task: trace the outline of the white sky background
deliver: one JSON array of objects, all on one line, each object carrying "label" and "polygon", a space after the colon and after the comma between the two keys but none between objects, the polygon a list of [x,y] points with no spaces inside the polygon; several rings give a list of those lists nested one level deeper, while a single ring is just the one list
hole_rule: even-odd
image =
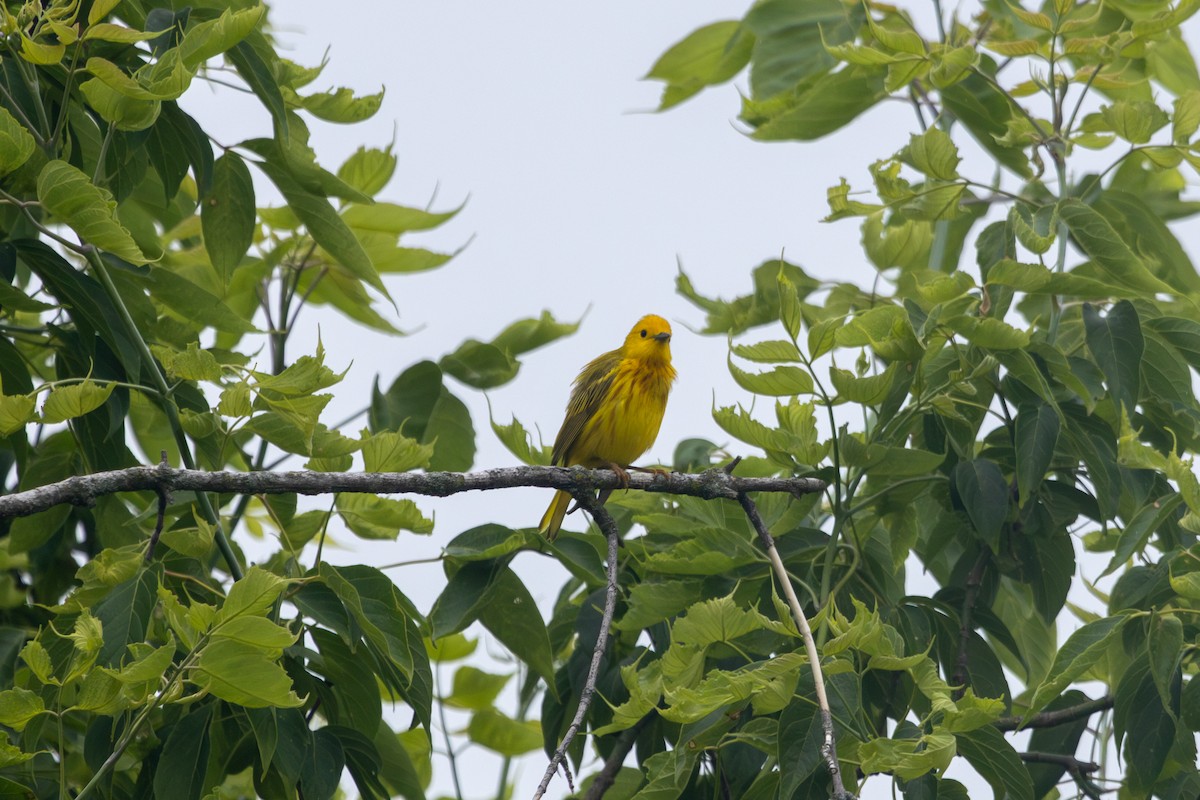
[{"label": "white sky background", "polygon": [[[330,424],[366,406],[376,373],[385,388],[408,365],[448,353],[468,336],[487,341],[510,322],[549,310],[561,321],[584,319],[578,334],[522,357],[524,365],[513,383],[489,393],[497,421],[507,424],[512,414],[552,442],[575,374],[593,356],[618,345],[631,325],[645,312],[665,315],[676,328],[672,348],[679,376],[659,438],[642,463],[668,463],[679,440],[698,435],[749,453],[712,422],[711,406],[751,401],[727,375],[725,339],[695,335],[705,317],[673,290],[678,257],[700,293],[730,298],[750,291],[750,269],[781,252],[819,278],[869,284],[877,275],[862,253],[856,220],[824,225],[826,189],[845,175],[856,188],[868,188],[867,164],[900,149],[917,126],[908,104],[886,101],[847,128],[816,143],[757,143],[745,137],[736,121],[745,75],[663,114],[654,114],[662,84],[639,80],[664,50],[703,23],[743,17],[750,0],[620,0],[586,8],[554,0],[496,3],[437,0],[332,4],[316,0],[275,0],[271,16],[284,54],[305,66],[319,63],[328,47],[330,63],[312,89],[346,85],[361,94],[387,89],[382,109],[371,121],[350,127],[312,121],[312,147],[331,171],[360,145],[383,147],[395,136],[399,167],[380,199],[423,208],[436,191],[435,210],[447,210],[469,200],[461,215],[437,231],[405,241],[448,252],[475,238],[465,251],[439,271],[386,278],[407,337],[377,335],[330,313],[308,308],[289,344],[289,360],[315,351],[318,325],[333,370],[353,365],[322,418]],[[367,543],[340,536],[349,549],[325,551],[329,561],[381,565],[435,556],[459,532],[491,520],[516,527],[535,526],[552,494],[544,490],[510,490],[419,502],[438,522],[431,538],[405,534],[395,543]],[[208,95],[198,86],[183,102],[225,145],[271,132],[266,111],[226,91]],[[517,464],[491,433],[483,394],[449,383],[471,410],[477,432],[477,468]],[[546,559],[527,553],[514,563],[546,614],[566,574]],[[440,564],[388,570],[402,590],[427,612],[445,582]],[[499,763],[476,746],[460,759],[465,797],[494,797]],[[546,764],[540,752],[518,766],[516,797],[529,797]],[[438,760],[430,797],[452,793],[445,761]],[[887,778],[869,780],[864,798],[891,797]],[[908,3],[930,35],[932,3]],[[974,177],[990,179],[990,162],[978,161]],[[566,796],[566,782],[557,777],[548,796]],[[753,331],[747,339],[779,338],[780,330]],[[973,250],[967,249],[963,266],[973,270]]]}]

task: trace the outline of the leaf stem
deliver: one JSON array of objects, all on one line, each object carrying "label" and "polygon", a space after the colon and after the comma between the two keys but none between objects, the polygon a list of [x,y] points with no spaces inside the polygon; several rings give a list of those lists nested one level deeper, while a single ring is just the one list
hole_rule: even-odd
[{"label": "leaf stem", "polygon": [[[168,418],[183,463],[189,469],[196,469],[196,463],[192,455],[171,391],[148,346],[111,278],[97,250],[90,248],[86,255],[89,264],[117,309],[154,382],[162,396],[162,407]],[[230,575],[236,580],[242,578],[242,572],[238,559],[224,533],[219,515],[213,506],[207,494],[198,491],[196,498],[204,517],[214,528],[214,539],[226,563]]]}]

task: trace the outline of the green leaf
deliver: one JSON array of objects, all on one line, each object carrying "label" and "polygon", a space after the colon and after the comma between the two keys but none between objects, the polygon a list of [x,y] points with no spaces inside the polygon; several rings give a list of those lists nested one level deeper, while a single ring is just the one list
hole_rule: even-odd
[{"label": "green leaf", "polygon": [[371,494],[342,493],[337,496],[336,505],[339,516],[349,529],[361,538],[372,540],[394,540],[402,529],[421,534],[432,533],[433,521],[425,518],[412,500],[386,498]]},{"label": "green leaf", "polygon": [[858,377],[852,371],[830,367],[830,379],[837,393],[837,400],[869,406],[879,405],[885,401],[891,391],[896,372],[893,366],[876,375]]},{"label": "green leaf", "polygon": [[542,742],[541,724],[537,720],[521,721],[514,720],[494,709],[485,709],[474,714],[467,728],[467,734],[471,741],[506,757],[516,757],[540,749]]},{"label": "green leaf", "polygon": [[911,134],[909,144],[900,156],[920,172],[934,179],[952,181],[958,178],[957,167],[961,160],[958,150],[950,136],[937,126],[930,126],[923,134]]},{"label": "green leaf", "polygon": [[508,426],[500,426],[495,420],[491,418],[491,426],[497,437],[506,448],[523,463],[529,465],[549,465],[551,458],[551,447],[534,445],[532,434],[514,417]]},{"label": "green leaf", "polygon": [[825,74],[807,83],[801,91],[782,100],[776,99],[760,103],[747,99],[743,101],[741,119],[755,129],[751,137],[760,141],[798,140],[803,141],[816,140],[845,126],[885,97],[884,74],[876,68],[851,67],[837,72]]},{"label": "green leaf", "polygon": [[128,644],[145,641],[148,626],[157,603],[158,582],[156,573],[150,569],[142,569],[138,574],[114,587],[93,609],[94,616],[102,625],[104,644],[97,656],[97,663],[102,666],[120,667],[125,658]]},{"label": "green leaf", "polygon": [[72,228],[84,241],[134,264],[146,264],[149,260],[140,250],[127,229],[122,226],[115,216],[116,203],[109,192],[94,185],[84,173],[64,161],[54,160],[48,162],[39,173],[37,184],[37,197],[47,211]]},{"label": "green leaf", "polygon": [[711,23],[696,30],[667,50],[650,69],[645,78],[663,81],[667,84],[658,110],[665,110],[684,101],[708,86],[716,85],[732,79],[749,62],[755,37],[736,20]]},{"label": "green leaf", "polygon": [[149,271],[151,292],[154,298],[184,318],[192,321],[199,330],[208,327],[230,333],[254,333],[258,331],[250,321],[236,312],[220,298],[175,270],[153,266]]},{"label": "green leaf", "polygon": [[233,584],[220,607],[214,620],[214,627],[241,616],[266,616],[290,582],[256,565],[247,570],[243,577]]},{"label": "green leaf", "polygon": [[201,216],[205,247],[213,265],[222,279],[222,285],[228,287],[234,272],[252,243],[256,221],[256,207],[254,189],[250,173],[242,158],[232,151],[228,151],[214,162],[212,189],[201,202]]},{"label": "green leaf", "polygon": [[1090,304],[1083,305],[1083,318],[1088,347],[1105,377],[1109,391],[1115,403],[1131,412],[1135,407],[1139,394],[1140,365],[1145,347],[1138,314],[1133,304],[1128,301],[1119,301],[1104,317]]},{"label": "green leaf", "polygon": [[1061,201],[1058,206],[1060,219],[1067,225],[1076,241],[1091,260],[1092,264],[1114,284],[1142,293],[1152,294],[1161,292],[1173,293],[1173,289],[1153,275],[1146,266],[1143,260],[1136,255],[1101,214],[1091,207],[1076,199]]},{"label": "green leaf", "polygon": [[439,226],[456,216],[461,211],[461,206],[448,212],[437,213],[386,202],[378,202],[368,205],[353,203],[342,214],[342,218],[349,227],[357,231],[388,234],[392,236],[398,236],[408,232],[428,230]]},{"label": "green leaf", "polygon": [[0,395],[0,437],[6,437],[15,432],[23,429],[27,423],[31,422],[36,416],[34,412],[36,401],[33,396],[25,395]]},{"label": "green leaf", "polygon": [[973,525],[981,538],[994,552],[1000,552],[1000,534],[1008,513],[1009,487],[1000,469],[995,462],[985,459],[960,462],[953,471],[953,485],[958,494]]},{"label": "green leaf", "polygon": [[1127,523],[1121,534],[1109,564],[1099,577],[1103,577],[1112,573],[1125,564],[1136,553],[1142,551],[1152,534],[1168,520],[1174,516],[1183,499],[1181,494],[1173,492],[1168,495],[1148,502],[1137,511]]},{"label": "green leaf", "polygon": [[1179,688],[1173,685],[1178,674],[1184,646],[1184,637],[1183,624],[1177,615],[1169,614],[1153,614],[1150,624],[1147,639],[1147,649],[1151,677],[1158,692],[1161,705],[1170,715],[1174,716],[1172,710],[1176,704],[1175,694]]},{"label": "green leaf", "polygon": [[532,595],[523,583],[512,570],[506,567],[489,587],[478,612],[478,618],[487,629],[519,659],[549,684],[553,686],[554,674],[553,655],[546,627]]},{"label": "green leaf", "polygon": [[384,94],[383,90],[375,94],[360,96],[355,96],[352,90],[347,88],[337,88],[321,93],[298,97],[300,105],[316,117],[326,121],[345,124],[360,122],[369,119],[377,113],[381,105]]},{"label": "green leaf", "polygon": [[1111,130],[1119,137],[1132,144],[1145,144],[1149,142],[1153,134],[1167,124],[1169,120],[1168,114],[1151,101],[1131,101],[1119,100],[1112,104],[1101,107],[1100,113]]},{"label": "green leaf", "polygon": [[811,394],[814,389],[813,379],[804,368],[789,366],[781,366],[763,373],[753,373],[742,370],[731,359],[727,359],[728,368],[736,383],[742,388],[755,394],[770,396],[793,396],[801,394]]},{"label": "green leaf", "polygon": [[41,697],[35,693],[20,687],[0,691],[0,723],[21,732],[28,723],[45,711],[45,707]]},{"label": "green leaf", "polygon": [[239,75],[271,115],[277,135],[286,140],[289,136],[288,113],[274,70],[274,64],[268,62],[269,58],[273,63],[279,58],[274,51],[267,47],[261,48],[267,52],[261,53],[254,43],[256,39],[263,41],[261,37],[252,37],[248,40],[244,40],[225,52],[225,58],[235,69]]},{"label": "green leaf", "polygon": [[1113,722],[1118,742],[1123,742],[1122,752],[1126,765],[1127,786],[1139,796],[1147,796],[1161,774],[1171,752],[1176,733],[1176,722],[1162,703],[1145,656],[1134,660],[1120,676],[1114,694]]},{"label": "green leaf", "polygon": [[114,388],[112,383],[100,385],[88,379],[78,383],[53,386],[42,408],[41,416],[44,423],[51,424],[82,416],[104,405]]},{"label": "green leaf", "polygon": [[303,706],[304,702],[292,690],[292,680],[277,662],[277,658],[254,645],[228,639],[214,639],[202,649],[191,678],[197,685],[223,700],[250,708],[264,708],[273,706],[283,708]]},{"label": "green leaf", "polygon": [[1056,409],[1044,403],[1020,405],[1015,421],[1015,433],[1016,465],[1019,505],[1023,508],[1041,484],[1053,457],[1060,430],[1060,418]]},{"label": "green leaf", "polygon": [[1174,102],[1174,112],[1172,116],[1172,141],[1176,144],[1187,144],[1200,126],[1200,91],[1190,90],[1179,96]]},{"label": "green leaf", "polygon": [[468,665],[463,665],[457,669],[454,675],[452,692],[445,702],[452,707],[476,711],[490,710],[495,704],[497,697],[513,676],[506,674],[492,674]]},{"label": "green leaf", "polygon": [[258,163],[259,167],[277,187],[291,209],[304,224],[313,239],[352,275],[375,289],[386,298],[390,297],[367,253],[354,234],[326,199],[303,188],[285,169],[269,159]]},{"label": "green leaf", "polygon": [[[160,345],[151,345],[152,352],[161,363],[170,377],[186,380],[207,381],[217,382],[222,376],[223,372],[220,364],[212,352],[200,348],[198,342],[189,342],[184,352]],[[247,393],[247,414],[249,413],[248,400],[248,388]]]},{"label": "green leaf", "polygon": [[128,131],[140,131],[150,127],[158,120],[162,109],[162,101],[155,99],[150,100],[133,98],[115,89],[99,79],[93,78],[82,83],[79,88],[90,106],[107,122],[111,123],[117,130]]},{"label": "green leaf", "polygon": [[208,787],[205,781],[205,773],[211,747],[209,726],[215,704],[210,702],[191,707],[171,728],[158,760],[153,780],[155,795],[161,797],[176,797],[182,800],[198,800]]},{"label": "green leaf", "polygon": [[384,430],[399,431],[423,443],[435,446],[429,466],[435,470],[466,471],[474,461],[475,435],[469,412],[463,403],[444,387],[441,370],[434,362],[424,361],[413,365],[399,375],[385,393],[381,393],[377,383],[373,390],[370,411],[370,427],[373,432]]},{"label": "green leaf", "polygon": [[[357,190],[368,196],[373,196],[389,182],[395,170],[397,159],[390,146],[384,150],[360,147],[339,167],[337,174],[339,178]],[[369,206],[353,206],[350,210],[360,208],[369,208]],[[351,227],[355,227],[354,223],[347,220]]]},{"label": "green leaf", "polygon": [[367,472],[405,472],[415,469],[428,467],[434,451],[434,445],[423,444],[398,432],[387,431],[371,434],[364,430],[360,435],[364,466]]},{"label": "green leaf", "polygon": [[14,171],[28,161],[36,149],[36,143],[32,136],[11,114],[6,108],[0,107],[0,176],[6,175]]},{"label": "green leaf", "polygon": [[981,75],[969,74],[965,79],[942,89],[941,94],[946,106],[980,145],[1002,165],[1024,179],[1033,175],[1027,154],[1019,147],[1006,146],[998,141],[1006,135],[1008,122],[1016,116],[1013,102],[1003,91],[995,86]]},{"label": "green leaf", "polygon": [[1127,616],[1119,615],[1087,623],[1071,634],[1056,655],[1048,675],[1037,688],[1025,716],[1027,719],[1045,708],[1050,701],[1057,697],[1071,684],[1082,676],[1103,657],[1109,644],[1120,632],[1128,620]]},{"label": "green leaf", "polygon": [[1016,752],[997,728],[986,725],[969,732],[956,734],[958,752],[991,786],[995,800],[1034,800],[1032,781],[1028,771]]},{"label": "green leaf", "polygon": [[744,23],[756,37],[750,75],[751,95],[756,98],[765,99],[789,91],[806,80],[831,69],[836,65],[830,51],[841,45],[852,43],[865,19],[865,9],[857,4],[849,5],[833,0],[809,0],[801,4],[787,0],[766,0],[753,5],[745,16]]}]

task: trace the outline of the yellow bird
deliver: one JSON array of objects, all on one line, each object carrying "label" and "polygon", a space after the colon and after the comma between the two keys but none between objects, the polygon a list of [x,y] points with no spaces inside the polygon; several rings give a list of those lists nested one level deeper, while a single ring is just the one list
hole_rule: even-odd
[{"label": "yellow bird", "polygon": [[[667,321],[657,315],[648,315],[637,321],[620,348],[603,354],[586,365],[575,380],[562,426],[556,438],[552,455],[552,464],[558,466],[608,467],[618,474],[624,484],[628,482],[627,468],[654,443],[664,415],[669,391],[677,373],[672,366],[670,349],[671,329]],[[556,537],[572,499],[568,492],[558,490],[538,529],[552,539]]]}]

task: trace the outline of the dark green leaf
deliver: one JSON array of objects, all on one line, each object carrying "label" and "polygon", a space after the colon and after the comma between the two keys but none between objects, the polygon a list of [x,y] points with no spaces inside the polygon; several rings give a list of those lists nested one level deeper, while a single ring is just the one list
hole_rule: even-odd
[{"label": "dark green leaf", "polygon": [[222,286],[229,286],[233,271],[240,263],[252,242],[256,221],[255,198],[251,175],[242,158],[232,151],[228,151],[214,163],[212,192],[201,201],[201,215],[205,246],[214,267],[222,279]]},{"label": "dark green leaf", "polygon": [[1023,508],[1042,481],[1053,457],[1060,429],[1060,420],[1055,408],[1043,403],[1035,405],[1024,405],[1019,407],[1015,422],[1015,444],[1019,503]]},{"label": "dark green leaf", "polygon": [[1151,674],[1147,660],[1144,656],[1135,660],[1120,676],[1114,695],[1115,700],[1113,722],[1119,742],[1123,741],[1122,751],[1126,764],[1126,775],[1130,790],[1144,797],[1160,776],[1172,747],[1176,728],[1174,720],[1163,703]]},{"label": "dark green leaf", "polygon": [[967,733],[956,734],[958,751],[989,784],[996,800],[1035,800],[1030,774],[1011,745],[1007,741],[999,730],[988,724]]},{"label": "dark green leaf", "polygon": [[1120,301],[1103,316],[1090,304],[1083,305],[1083,317],[1088,347],[1104,374],[1114,402],[1132,412],[1139,395],[1139,381],[1141,360],[1144,350],[1144,342],[1137,311],[1129,301]]},{"label": "dark green leaf", "polygon": [[1123,615],[1103,618],[1086,624],[1071,634],[1055,657],[1054,662],[1048,674],[1036,691],[1027,711],[1027,716],[1031,716],[1046,707],[1050,701],[1059,696],[1065,688],[1075,681],[1102,657],[1110,642],[1122,629],[1129,618]]},{"label": "dark green leaf", "polygon": [[953,484],[973,525],[984,542],[995,552],[999,551],[1000,534],[1008,513],[1009,488],[1000,469],[994,462],[984,459],[960,462],[955,468],[953,475]]},{"label": "dark green leaf", "polygon": [[388,293],[368,255],[354,234],[333,208],[326,198],[306,190],[289,174],[288,170],[269,159],[258,163],[259,168],[269,177],[284,197],[291,209],[305,225],[313,239],[353,276],[366,283],[390,300]]},{"label": "dark green leaf", "polygon": [[475,446],[474,432],[469,413],[461,401],[444,387],[440,368],[432,362],[424,361],[413,365],[399,375],[385,393],[380,392],[377,383],[373,390],[369,418],[372,431],[388,430],[399,431],[410,437],[434,446],[434,455],[430,462],[430,469],[460,471],[469,469],[474,460]]},{"label": "dark green leaf", "polygon": [[1181,494],[1173,492],[1169,495],[1152,500],[1139,509],[1128,521],[1119,539],[1113,556],[1101,577],[1110,574],[1127,562],[1131,556],[1143,549],[1153,533],[1175,514],[1183,499]]},{"label": "dark green leaf", "polygon": [[511,569],[505,568],[488,589],[479,608],[478,617],[484,626],[520,660],[549,683],[553,681],[554,671],[553,656],[546,627],[533,597],[522,581]]},{"label": "dark green leaf", "polygon": [[97,663],[104,666],[115,667],[121,666],[129,644],[145,641],[147,626],[157,602],[158,581],[156,573],[149,569],[142,569],[137,575],[115,586],[93,610],[93,614],[102,623],[104,643],[97,657]]},{"label": "dark green leaf", "polygon": [[877,69],[853,67],[823,75],[804,84],[802,88],[782,102],[775,100],[761,103],[745,99],[740,119],[755,128],[752,138],[762,141],[796,140],[807,141],[815,140],[842,128],[886,96],[883,72]]},{"label": "dark green leaf", "polygon": [[1146,266],[1143,260],[1136,255],[1103,216],[1090,206],[1078,200],[1070,199],[1061,202],[1058,207],[1061,220],[1066,223],[1072,235],[1097,269],[1116,285],[1149,295],[1160,292],[1172,293],[1172,288],[1154,276]]},{"label": "dark green leaf", "polygon": [[312,733],[312,748],[308,751],[300,777],[300,787],[306,800],[330,800],[336,795],[346,759],[344,750],[337,736],[327,728],[321,728]]},{"label": "dark green leaf", "polygon": [[211,746],[209,726],[215,703],[210,702],[191,707],[172,728],[165,743],[154,774],[154,788],[156,796],[178,798],[182,800],[198,800],[209,787],[205,781],[208,757]]}]

